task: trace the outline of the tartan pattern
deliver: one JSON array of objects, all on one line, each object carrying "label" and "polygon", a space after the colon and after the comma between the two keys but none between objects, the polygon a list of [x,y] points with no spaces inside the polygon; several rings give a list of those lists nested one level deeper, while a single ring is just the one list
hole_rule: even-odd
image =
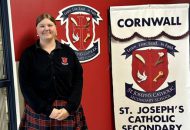
[{"label": "tartan pattern", "polygon": [[[43,114],[38,114],[34,112],[30,106],[26,104],[24,113],[19,127],[19,130],[88,130],[84,114],[82,107],[80,106],[76,112],[71,113],[69,117],[64,120],[60,121],[53,119],[52,119],[47,116]],[[59,109],[59,108],[63,108],[66,104],[66,102],[62,100],[56,100],[53,104],[53,106]]]}]

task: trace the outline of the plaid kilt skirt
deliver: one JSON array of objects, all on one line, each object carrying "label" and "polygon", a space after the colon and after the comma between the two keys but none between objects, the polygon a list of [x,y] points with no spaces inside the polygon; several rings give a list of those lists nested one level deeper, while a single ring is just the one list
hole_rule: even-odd
[{"label": "plaid kilt skirt", "polygon": [[[71,113],[69,117],[61,121],[49,118],[49,117],[43,114],[38,114],[32,110],[32,108],[28,105],[26,104],[23,116],[21,120],[20,127],[19,125],[19,130],[88,130],[84,114],[82,107],[80,106],[76,112]],[[66,101],[60,100],[55,100],[53,104],[54,107],[59,109],[64,107],[66,105]]]}]

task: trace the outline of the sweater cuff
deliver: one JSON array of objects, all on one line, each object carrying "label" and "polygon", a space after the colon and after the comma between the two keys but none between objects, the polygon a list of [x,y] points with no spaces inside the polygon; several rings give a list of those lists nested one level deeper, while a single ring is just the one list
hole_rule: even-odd
[{"label": "sweater cuff", "polygon": [[69,113],[70,114],[75,111],[77,110],[78,106],[70,103],[69,103],[64,107]]},{"label": "sweater cuff", "polygon": [[42,113],[49,117],[53,109],[53,107],[51,106],[47,106],[45,109],[44,113]]}]

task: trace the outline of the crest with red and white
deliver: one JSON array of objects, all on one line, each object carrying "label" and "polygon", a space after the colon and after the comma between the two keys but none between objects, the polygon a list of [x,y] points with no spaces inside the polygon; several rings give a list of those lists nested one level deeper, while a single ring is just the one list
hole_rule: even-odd
[{"label": "crest with red and white", "polygon": [[60,62],[64,65],[67,65],[68,63],[68,58],[66,57],[61,57],[62,62]]},{"label": "crest with red and white", "polygon": [[70,41],[78,50],[86,50],[88,46],[89,46],[92,41],[94,37],[93,28],[94,28],[93,25],[94,27],[92,20],[92,15],[88,14],[70,14],[68,18],[69,20],[68,26],[69,30],[68,28],[69,34],[68,33]]},{"label": "crest with red and white", "polygon": [[167,50],[165,49],[151,49],[149,50],[137,50],[133,52],[132,57],[132,76],[134,80],[144,91],[149,92],[153,92],[157,90],[165,81],[168,75],[168,65]]}]

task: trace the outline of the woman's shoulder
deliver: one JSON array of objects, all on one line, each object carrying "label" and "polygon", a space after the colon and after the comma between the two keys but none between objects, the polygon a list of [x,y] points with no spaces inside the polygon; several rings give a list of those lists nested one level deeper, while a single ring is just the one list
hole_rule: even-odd
[{"label": "woman's shoulder", "polygon": [[58,42],[58,44],[60,44],[62,49],[65,51],[72,52],[73,54],[74,51],[69,45],[64,43]]},{"label": "woman's shoulder", "polygon": [[35,43],[31,45],[30,45],[23,50],[22,55],[28,55],[32,53],[33,53],[36,48],[36,44]]},{"label": "woman's shoulder", "polygon": [[65,44],[60,42],[57,44],[60,44],[63,51],[62,51],[65,55],[65,53],[70,57],[72,57],[75,61],[79,61],[78,60],[75,50],[74,50],[67,44]]}]

